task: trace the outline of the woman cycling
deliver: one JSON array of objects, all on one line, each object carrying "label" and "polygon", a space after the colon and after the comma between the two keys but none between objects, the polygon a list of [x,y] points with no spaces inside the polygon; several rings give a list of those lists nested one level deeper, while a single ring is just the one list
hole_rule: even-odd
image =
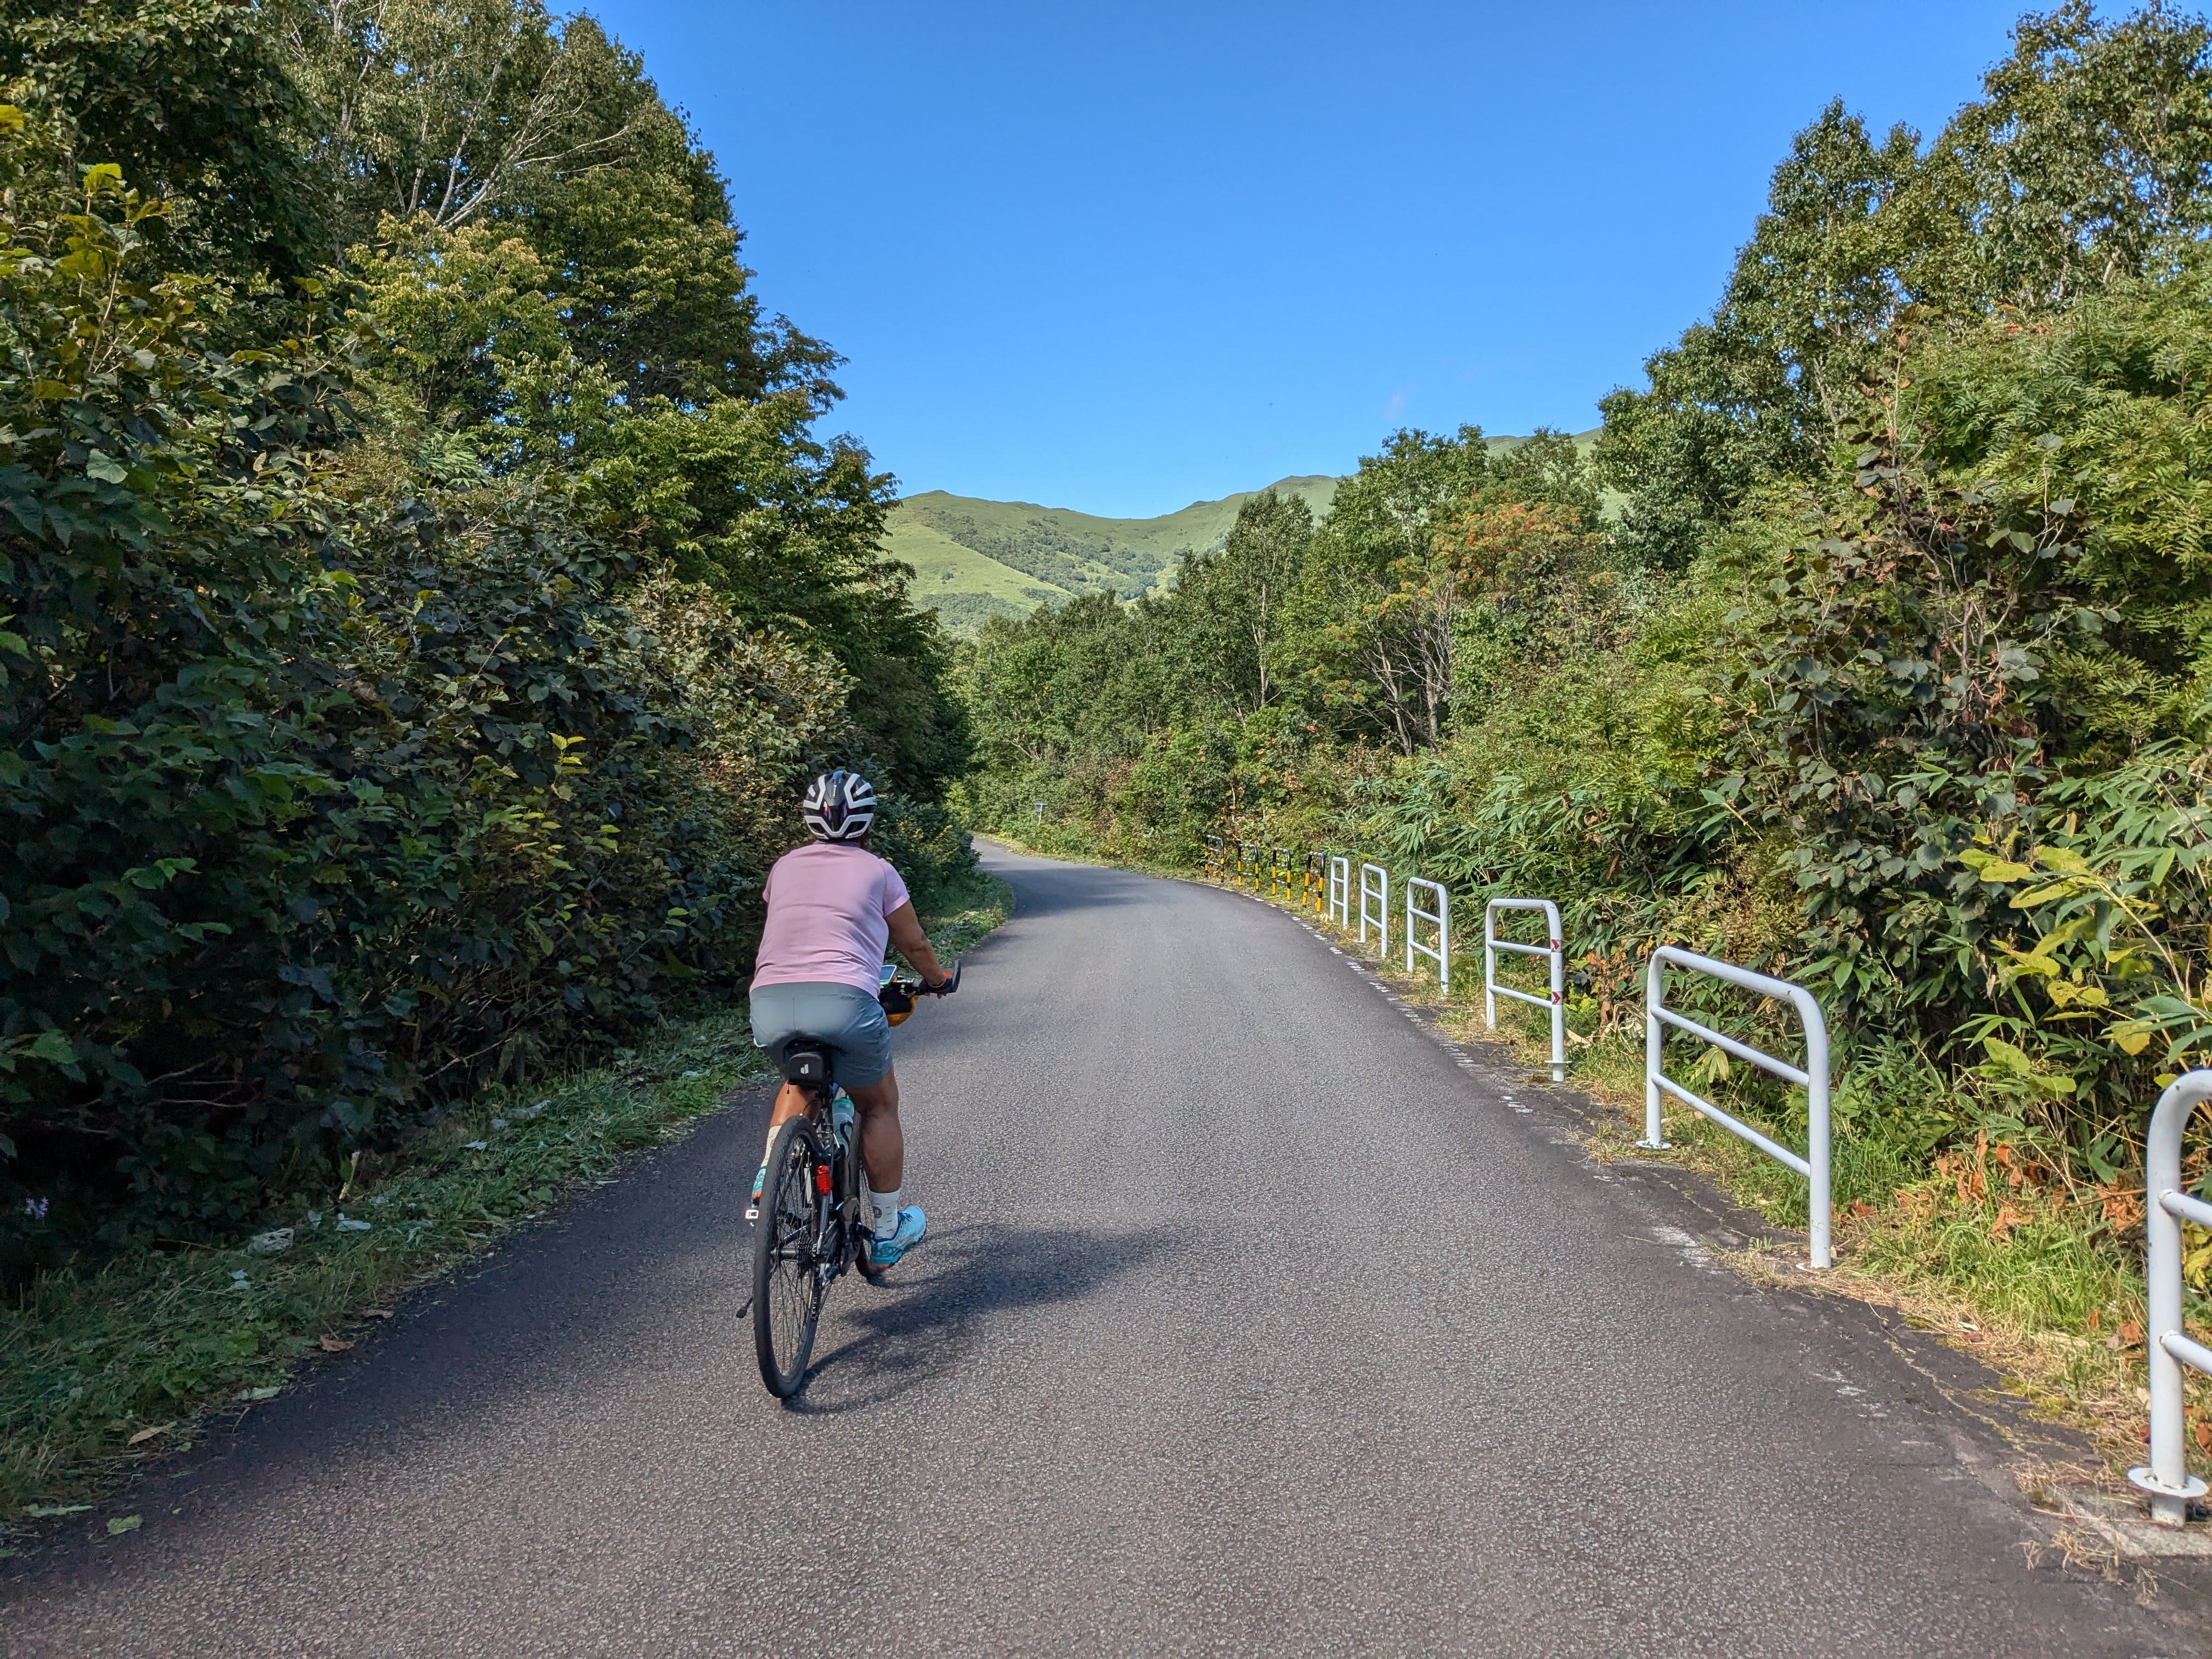
[{"label": "woman cycling", "polygon": [[[872,1201],[870,1267],[879,1270],[895,1265],[925,1234],[926,1217],[919,1206],[902,1206],[903,1145],[887,1018],[877,998],[887,943],[896,947],[933,991],[948,982],[918,921],[905,884],[893,866],[867,849],[877,803],[874,790],[860,775],[841,769],[817,777],[804,796],[804,817],[813,842],[786,854],[773,866],[765,887],[767,916],[750,988],[752,1041],[773,1054],[793,1036],[812,1037],[832,1050],[836,1078],[860,1113],[861,1151]],[[805,1091],[787,1081],[776,1098],[768,1134],[808,1108]],[[765,1160],[753,1184],[748,1218],[757,1219],[767,1176]]]}]

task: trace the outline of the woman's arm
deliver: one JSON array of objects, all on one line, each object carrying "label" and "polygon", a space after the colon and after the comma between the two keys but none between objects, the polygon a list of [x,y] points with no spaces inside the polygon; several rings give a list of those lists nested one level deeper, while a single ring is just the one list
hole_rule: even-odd
[{"label": "woman's arm", "polygon": [[934,989],[948,977],[939,966],[910,901],[901,905],[886,917],[891,945],[921,975],[926,986]]}]

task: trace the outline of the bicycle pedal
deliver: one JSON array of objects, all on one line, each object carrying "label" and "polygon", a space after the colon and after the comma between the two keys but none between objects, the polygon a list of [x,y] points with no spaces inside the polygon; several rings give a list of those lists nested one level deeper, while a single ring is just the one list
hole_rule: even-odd
[{"label": "bicycle pedal", "polygon": [[757,1222],[760,1216],[760,1211],[758,1206],[748,1204],[744,1213],[744,1218],[748,1221]]}]

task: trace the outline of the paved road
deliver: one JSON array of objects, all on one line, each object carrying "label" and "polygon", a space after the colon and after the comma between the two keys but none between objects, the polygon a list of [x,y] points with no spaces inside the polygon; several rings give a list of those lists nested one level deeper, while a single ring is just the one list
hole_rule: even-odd
[{"label": "paved road", "polygon": [[1747,1287],[1697,1249],[1694,1212],[1656,1179],[1590,1165],[1540,1089],[1484,1059],[1468,1065],[1289,917],[1206,888],[994,854],[1020,896],[1018,917],[972,957],[963,993],[901,1030],[915,1195],[931,1211],[933,1237],[886,1291],[842,1284],[833,1296],[804,1401],[782,1409],[758,1387],[745,1328],[741,1183],[756,1160],[764,1103],[753,1099],[431,1298],[178,1472],[139,1534],[81,1547],[10,1587],[0,1644],[9,1656],[981,1653],[2145,1655],[2201,1650],[2172,1613],[2027,1556],[2045,1528],[2016,1497],[1997,1438],[1942,1395],[1972,1368],[1940,1353],[1908,1364],[1864,1310]]}]

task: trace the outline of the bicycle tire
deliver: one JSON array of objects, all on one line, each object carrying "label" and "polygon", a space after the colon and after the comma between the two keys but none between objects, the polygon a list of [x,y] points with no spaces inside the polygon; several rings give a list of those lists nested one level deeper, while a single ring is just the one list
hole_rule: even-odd
[{"label": "bicycle tire", "polygon": [[824,1293],[817,1234],[814,1171],[821,1153],[811,1121],[800,1115],[781,1126],[771,1145],[767,1180],[753,1238],[752,1310],[757,1357],[764,1385],[778,1399],[789,1399],[804,1386]]}]

